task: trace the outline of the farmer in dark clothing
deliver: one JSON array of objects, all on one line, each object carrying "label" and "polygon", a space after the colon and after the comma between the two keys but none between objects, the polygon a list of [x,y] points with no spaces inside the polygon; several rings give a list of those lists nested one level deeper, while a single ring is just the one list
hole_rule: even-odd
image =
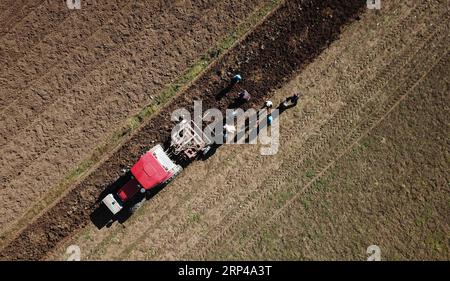
[{"label": "farmer in dark clothing", "polygon": [[297,105],[300,95],[301,94],[297,93],[291,96],[286,98],[278,107],[280,111],[282,111],[292,107],[294,107]]},{"label": "farmer in dark clothing", "polygon": [[229,108],[238,108],[242,106],[244,104],[250,100],[251,96],[248,92],[249,91],[243,90],[245,91],[240,92],[233,102],[234,103],[230,104]]}]

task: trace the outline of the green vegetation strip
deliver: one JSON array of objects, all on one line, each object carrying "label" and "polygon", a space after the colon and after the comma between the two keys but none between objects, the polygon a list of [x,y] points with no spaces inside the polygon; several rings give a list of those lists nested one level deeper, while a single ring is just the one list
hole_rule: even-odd
[{"label": "green vegetation strip", "polygon": [[28,223],[48,206],[57,200],[69,187],[84,176],[88,174],[88,171],[101,161],[103,156],[115,149],[125,138],[129,136],[145,121],[165,105],[178,93],[186,87],[220,56],[235,45],[239,40],[282,2],[284,0],[271,0],[252,14],[213,48],[211,49],[189,68],[148,105],[143,108],[140,112],[127,120],[123,126],[108,138],[102,144],[95,148],[90,157],[83,161],[62,180],[56,187],[51,189],[41,200],[28,210],[26,214],[8,231],[0,236],[0,247],[3,247],[6,242],[8,236],[17,231]]}]

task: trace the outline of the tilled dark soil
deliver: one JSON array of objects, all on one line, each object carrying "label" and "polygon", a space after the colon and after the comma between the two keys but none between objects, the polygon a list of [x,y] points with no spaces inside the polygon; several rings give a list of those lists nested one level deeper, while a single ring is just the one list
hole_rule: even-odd
[{"label": "tilled dark soil", "polygon": [[[204,109],[213,108],[226,109],[233,100],[239,89],[247,89],[252,95],[251,101],[244,107],[259,107],[268,96],[312,60],[334,40],[338,38],[342,27],[357,17],[365,5],[365,1],[356,0],[342,1],[333,0],[319,1],[308,1],[292,0],[285,3],[250,34],[239,44],[217,62],[169,105],[147,122],[103,163],[55,205],[29,226],[0,252],[0,259],[6,260],[41,259],[51,249],[73,232],[89,223],[89,215],[95,209],[98,196],[118,175],[118,171],[125,165],[132,165],[144,151],[152,146],[152,142],[163,142],[168,139],[173,124],[170,120],[170,114],[176,109],[183,107],[190,109],[193,105],[193,100],[202,100]],[[215,96],[226,86],[231,73],[239,72],[243,74],[244,79],[234,90],[218,101]]]}]

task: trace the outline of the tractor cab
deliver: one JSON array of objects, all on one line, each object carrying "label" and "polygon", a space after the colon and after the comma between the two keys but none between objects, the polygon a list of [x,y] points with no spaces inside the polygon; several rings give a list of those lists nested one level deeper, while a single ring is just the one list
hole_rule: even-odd
[{"label": "tractor cab", "polygon": [[139,193],[144,193],[152,188],[169,181],[173,178],[180,172],[182,168],[171,160],[163,149],[161,145],[157,145],[140,157],[140,158],[133,166],[130,171],[131,173],[131,179],[116,192],[107,195],[102,201],[114,215],[122,210],[128,201]]}]

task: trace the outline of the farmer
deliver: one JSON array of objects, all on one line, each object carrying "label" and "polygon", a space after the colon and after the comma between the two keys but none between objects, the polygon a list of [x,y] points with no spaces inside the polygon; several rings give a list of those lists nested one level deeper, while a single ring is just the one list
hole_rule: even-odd
[{"label": "farmer", "polygon": [[294,107],[297,105],[300,95],[301,94],[297,93],[291,96],[286,98],[279,106],[280,110],[284,110],[289,108]]},{"label": "farmer", "polygon": [[264,108],[268,109],[268,110],[272,108],[273,106],[273,105],[272,101],[269,100],[264,103]]},{"label": "farmer", "polygon": [[230,82],[231,87],[235,85],[242,80],[242,78],[240,74],[237,74],[233,76]]},{"label": "farmer", "polygon": [[271,115],[270,112],[267,116],[267,124],[268,126],[272,125],[273,119],[272,113]]},{"label": "farmer", "polygon": [[239,93],[239,99],[244,102],[248,102],[250,100],[251,96],[248,92],[249,91],[245,90],[244,91]]}]

